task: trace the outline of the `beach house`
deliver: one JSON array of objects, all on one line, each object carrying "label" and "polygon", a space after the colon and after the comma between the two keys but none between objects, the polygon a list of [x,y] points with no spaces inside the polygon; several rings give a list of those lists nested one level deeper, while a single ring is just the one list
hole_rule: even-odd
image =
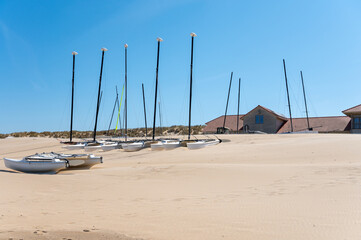
[{"label": "beach house", "polygon": [[[284,133],[291,132],[291,121],[290,119],[267,108],[260,105],[258,105],[246,114],[239,115],[239,131],[242,133],[256,133],[258,132],[275,134],[278,133]],[[343,111],[346,116],[309,117],[309,124],[311,129],[320,133],[361,133],[361,104]],[[222,127],[224,120],[224,115],[217,118],[206,123],[206,125],[203,129],[203,133],[217,133],[217,128]],[[307,118],[292,118],[293,132],[300,132],[308,130]],[[235,133],[237,130],[237,115],[229,115],[226,119],[225,127],[228,128],[230,133]]]}]

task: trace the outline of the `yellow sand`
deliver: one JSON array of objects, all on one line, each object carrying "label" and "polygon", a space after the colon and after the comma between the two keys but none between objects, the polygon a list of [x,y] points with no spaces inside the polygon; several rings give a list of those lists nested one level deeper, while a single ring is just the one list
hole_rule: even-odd
[{"label": "yellow sand", "polygon": [[[117,150],[104,153],[100,151],[96,154],[104,156],[104,164],[96,166],[89,170],[69,170],[60,172],[56,175],[48,175],[13,173],[0,160],[0,239],[123,239],[198,240],[202,239],[213,240],[219,239],[296,240],[315,239],[320,240],[361,239],[361,135],[296,134],[292,135],[229,135],[219,136],[232,141],[190,152],[187,148],[155,152],[148,149],[128,153]],[[47,151],[70,152],[62,149],[57,139],[37,138],[14,138],[0,140],[0,157],[19,158],[37,152]]]}]

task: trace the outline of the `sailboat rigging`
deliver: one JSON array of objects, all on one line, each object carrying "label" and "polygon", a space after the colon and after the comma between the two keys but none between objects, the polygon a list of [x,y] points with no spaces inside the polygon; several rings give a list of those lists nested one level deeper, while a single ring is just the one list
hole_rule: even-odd
[{"label": "sailboat rigging", "polygon": [[101,48],[102,54],[101,65],[100,74],[98,90],[98,96],[97,103],[96,114],[94,130],[93,135],[93,142],[96,142],[96,134],[98,118],[100,104],[101,96],[101,85],[103,69],[104,55],[105,51],[109,50],[105,48]]}]

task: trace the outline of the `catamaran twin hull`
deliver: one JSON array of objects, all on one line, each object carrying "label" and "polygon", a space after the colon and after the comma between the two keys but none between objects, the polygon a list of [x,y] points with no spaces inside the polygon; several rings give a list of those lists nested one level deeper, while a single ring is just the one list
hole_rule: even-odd
[{"label": "catamaran twin hull", "polygon": [[41,161],[37,160],[28,160],[25,158],[21,160],[12,159],[4,158],[4,162],[6,167],[14,170],[29,173],[36,173],[53,172],[57,172],[68,167],[68,163],[66,160],[54,159],[46,161],[42,160]]},{"label": "catamaran twin hull", "polygon": [[102,157],[100,156],[96,156],[92,154],[68,154],[56,153],[52,152],[50,153],[45,153],[37,154],[26,157],[27,160],[36,160],[40,161],[43,160],[47,160],[58,159],[68,161],[69,165],[69,167],[84,167],[89,168],[97,164],[103,163]]}]

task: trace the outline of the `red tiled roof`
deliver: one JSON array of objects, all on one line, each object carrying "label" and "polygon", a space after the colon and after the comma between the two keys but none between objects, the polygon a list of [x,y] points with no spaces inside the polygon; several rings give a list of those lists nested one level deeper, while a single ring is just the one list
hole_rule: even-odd
[{"label": "red tiled roof", "polygon": [[[334,117],[313,117],[309,118],[310,126],[314,131],[323,132],[340,132],[349,131],[351,127],[351,118],[347,116],[336,116]],[[293,118],[293,124],[294,132],[304,131],[307,130],[307,119],[305,118]],[[291,131],[291,127],[290,120],[288,120],[278,131],[277,133],[284,133],[289,132]]]},{"label": "red tiled roof", "polygon": [[271,110],[260,105],[259,105],[253,109],[247,113],[248,114],[243,115],[242,119],[243,121],[243,117],[251,113],[251,112],[259,107],[265,110],[274,115],[279,119],[285,121],[286,121],[289,119]]},{"label": "red tiled roof", "polygon": [[356,106],[355,106],[351,108],[347,109],[343,111],[342,112],[346,115],[361,113],[361,104]]},{"label": "red tiled roof", "polygon": [[[224,117],[224,115],[217,118],[206,123],[206,125],[203,129],[203,132],[217,132],[217,128],[219,127],[223,127]],[[225,127],[230,129],[232,131],[237,131],[237,115],[227,115]],[[240,119],[239,121],[239,125],[240,131],[243,127],[243,120],[241,119],[243,115],[239,115]]]}]

